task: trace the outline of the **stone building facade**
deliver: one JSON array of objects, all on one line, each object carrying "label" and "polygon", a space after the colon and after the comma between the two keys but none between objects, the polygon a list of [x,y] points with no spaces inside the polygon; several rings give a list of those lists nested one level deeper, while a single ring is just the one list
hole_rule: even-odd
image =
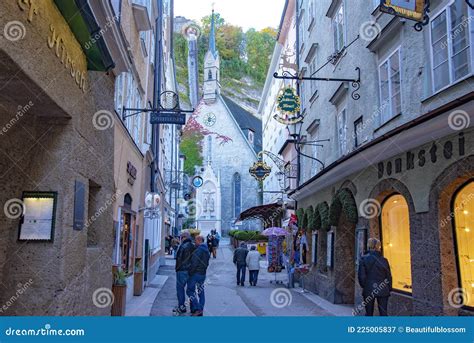
[{"label": "stone building facade", "polygon": [[[113,111],[114,79],[107,71],[112,67],[110,56],[101,39],[86,47],[87,42],[78,40],[78,35],[91,38],[82,26],[68,25],[69,19],[65,3],[48,0],[40,2],[5,1],[0,3],[0,25],[3,34],[0,40],[0,72],[2,76],[0,100],[1,134],[0,142],[2,183],[0,221],[0,291],[1,315],[109,315],[111,309],[94,306],[93,293],[98,288],[110,288],[112,281],[110,258],[113,249],[112,216],[115,191],[113,173],[113,159],[114,133],[110,128],[104,129],[96,120],[98,111]],[[76,15],[89,25],[95,24],[84,19],[86,13],[76,10]],[[54,195],[55,201],[44,201],[44,196]],[[86,6],[81,9],[86,12],[90,7]]]},{"label": "stone building facade", "polygon": [[[306,76],[357,79],[360,67],[360,87],[349,82],[305,81],[299,83],[304,121],[301,132],[306,140],[330,140],[318,146],[303,145],[302,152],[321,161],[315,164],[311,158],[301,157],[299,186],[289,194],[304,211],[311,206],[316,214],[305,228],[309,244],[307,261],[312,267],[305,279],[305,287],[334,303],[354,304],[354,314],[363,314],[361,292],[357,279],[358,262],[366,247],[367,237],[381,237],[384,255],[391,264],[394,286],[389,305],[389,315],[473,315],[473,258],[471,231],[472,218],[473,132],[472,128],[474,112],[473,62],[474,30],[471,19],[474,13],[463,0],[431,1],[430,21],[421,32],[414,31],[413,22],[380,12],[379,1],[365,1],[365,6],[346,0],[303,1],[297,1],[299,71]],[[450,26],[457,34],[449,33]]]},{"label": "stone building facade", "polygon": [[[115,95],[114,130],[115,134],[114,159],[114,173],[115,185],[121,194],[114,205],[114,233],[115,241],[112,263],[127,273],[127,301],[137,294],[134,286],[136,282],[148,285],[153,281],[159,267],[164,264],[164,237],[172,232],[176,219],[177,193],[169,187],[178,173],[179,129],[173,125],[151,125],[150,120],[150,112],[140,112],[134,109],[146,109],[158,98],[163,91],[176,91],[172,53],[173,1],[136,0],[131,2],[112,2],[111,5],[97,3],[96,13],[103,12],[110,15],[103,17],[103,26],[112,18],[118,18],[104,35],[107,43],[113,47],[113,57],[119,62],[113,71],[115,78]],[[145,200],[151,194],[157,194],[161,202],[153,210]],[[161,34],[158,48],[155,39]],[[157,18],[159,24],[160,28],[156,28]],[[159,89],[155,88],[159,84]]]}]

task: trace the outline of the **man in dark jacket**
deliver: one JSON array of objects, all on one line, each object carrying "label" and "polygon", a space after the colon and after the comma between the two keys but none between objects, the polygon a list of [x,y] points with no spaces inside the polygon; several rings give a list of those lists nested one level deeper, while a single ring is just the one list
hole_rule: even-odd
[{"label": "man in dark jacket", "polygon": [[366,316],[373,316],[375,300],[376,298],[377,300],[380,316],[387,316],[388,310],[388,301],[392,287],[392,279],[390,267],[387,259],[381,255],[381,242],[377,239],[371,237],[368,241],[368,253],[362,257],[359,265],[358,276],[360,286],[363,288],[363,305],[365,306]]},{"label": "man in dark jacket", "polygon": [[181,244],[178,249],[176,255],[176,265],[175,269],[176,273],[176,286],[178,302],[178,307],[173,310],[173,311],[177,316],[186,312],[185,299],[185,288],[189,280],[189,272],[191,268],[191,257],[195,249],[190,236],[189,232],[183,232],[181,235]]},{"label": "man in dark jacket", "polygon": [[237,268],[237,286],[242,285],[240,286],[244,286],[246,270],[246,259],[248,252],[247,248],[245,243],[241,243],[240,247],[235,250],[234,253],[233,257],[233,261]]},{"label": "man in dark jacket", "polygon": [[190,279],[186,292],[190,300],[191,311],[193,316],[203,316],[203,312],[205,303],[205,289],[204,291],[206,276],[206,272],[209,264],[210,254],[202,236],[197,236],[195,240],[196,249],[194,251],[191,258]]}]

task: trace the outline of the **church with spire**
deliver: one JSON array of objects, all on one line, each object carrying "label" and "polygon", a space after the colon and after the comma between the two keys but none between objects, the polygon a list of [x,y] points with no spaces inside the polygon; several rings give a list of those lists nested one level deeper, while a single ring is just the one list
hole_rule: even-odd
[{"label": "church with spire", "polygon": [[257,220],[236,222],[241,212],[255,206],[261,205],[262,197],[258,183],[249,173],[249,169],[257,159],[257,154],[262,150],[262,124],[260,119],[221,93],[220,73],[225,71],[220,69],[220,58],[216,40],[216,30],[214,10],[212,11],[208,50],[205,56],[203,70],[202,96],[194,115],[194,119],[202,129],[204,136],[202,147],[204,165],[196,169],[204,181],[203,186],[196,190],[197,214],[197,227],[204,236],[212,230],[216,230],[221,233],[234,229],[257,230],[261,228],[261,223]]}]

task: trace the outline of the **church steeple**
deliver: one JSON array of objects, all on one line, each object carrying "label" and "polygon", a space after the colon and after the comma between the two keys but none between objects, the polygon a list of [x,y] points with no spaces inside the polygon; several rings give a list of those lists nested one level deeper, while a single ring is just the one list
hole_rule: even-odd
[{"label": "church steeple", "polygon": [[212,11],[211,20],[211,24],[209,40],[209,51],[215,56],[213,57],[217,57],[217,53],[215,35],[215,19],[214,8]]},{"label": "church steeple", "polygon": [[215,14],[213,8],[211,18],[211,23],[209,37],[209,48],[206,54],[204,62],[204,81],[203,98],[206,103],[211,103],[216,101],[217,97],[220,92],[220,59],[216,44],[215,31],[216,31],[215,22]]}]

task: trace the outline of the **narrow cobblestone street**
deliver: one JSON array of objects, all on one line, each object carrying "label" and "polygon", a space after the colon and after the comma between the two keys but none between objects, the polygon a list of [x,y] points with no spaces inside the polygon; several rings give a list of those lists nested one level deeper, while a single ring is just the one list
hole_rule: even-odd
[{"label": "narrow cobblestone street", "polygon": [[[266,271],[266,262],[263,257],[260,262],[261,266],[257,287],[248,286],[248,270],[246,277],[246,285],[242,287],[236,285],[235,267],[232,262],[233,250],[228,241],[224,241],[219,248],[216,259],[211,259],[207,275],[205,316],[318,316],[351,315],[351,308],[330,304],[320,299],[315,299],[313,294],[301,292],[301,289],[286,289],[287,277],[285,271],[276,275],[278,280],[284,284],[274,284],[275,275]],[[168,279],[156,298],[150,313],[151,316],[172,316],[172,310],[177,304],[175,282],[174,259],[167,259],[167,265],[161,267],[158,274],[168,276]]]}]

